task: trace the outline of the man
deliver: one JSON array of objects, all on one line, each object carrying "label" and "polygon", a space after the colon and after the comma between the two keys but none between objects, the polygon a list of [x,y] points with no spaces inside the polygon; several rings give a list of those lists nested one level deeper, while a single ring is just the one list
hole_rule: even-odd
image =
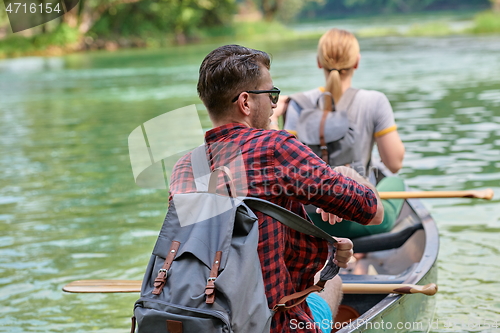
[{"label": "man", "polygon": [[[214,128],[206,133],[205,138],[209,160],[213,169],[227,164],[230,149],[219,148],[228,146],[235,147],[241,152],[243,175],[240,170],[235,173],[236,188],[245,189],[244,195],[266,199],[306,218],[303,204],[313,203],[324,210],[323,215],[333,223],[339,218],[347,218],[364,224],[379,223],[383,217],[383,209],[373,191],[373,187],[360,177],[352,175],[371,189],[331,169],[308,148],[286,132],[269,130],[270,119],[280,92],[274,86],[269,72],[270,60],[267,53],[235,45],[227,45],[218,48],[207,55],[201,65],[197,92],[207,109]],[[314,278],[324,265],[328,254],[327,242],[292,230],[266,215],[256,212],[259,222],[259,241],[258,250],[268,303],[271,308],[283,297],[305,289],[314,283]],[[339,292],[341,285],[340,279],[336,278],[326,284],[324,292],[320,294],[327,302],[316,295],[288,311],[276,313],[273,319],[271,332],[293,332],[298,328],[306,328],[300,332],[322,332],[314,323],[325,319],[332,321],[330,309],[335,312],[340,300]],[[177,163],[172,175],[171,195],[195,190],[189,153]],[[344,268],[352,255],[352,243],[346,239],[338,239],[335,263]],[[322,311],[328,314],[320,318]]]}]

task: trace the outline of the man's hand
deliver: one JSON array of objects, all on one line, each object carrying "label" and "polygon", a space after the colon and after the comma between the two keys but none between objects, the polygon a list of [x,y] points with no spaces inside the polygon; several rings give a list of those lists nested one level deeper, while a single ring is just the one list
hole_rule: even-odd
[{"label": "man's hand", "polygon": [[351,240],[347,238],[340,238],[334,237],[337,241],[336,245],[335,243],[336,251],[334,257],[334,263],[338,266],[342,268],[347,268],[347,264],[353,255],[353,244]]},{"label": "man's hand", "polygon": [[325,212],[323,209],[319,208],[317,208],[316,211],[317,214],[321,214],[322,221],[329,222],[329,224],[333,225],[337,223],[342,221],[343,219],[333,214]]}]

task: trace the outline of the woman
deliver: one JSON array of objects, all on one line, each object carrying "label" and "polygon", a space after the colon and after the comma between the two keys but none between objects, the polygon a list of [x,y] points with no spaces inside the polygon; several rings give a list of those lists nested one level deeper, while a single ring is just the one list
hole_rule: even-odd
[{"label": "woman", "polygon": [[[303,92],[315,104],[319,99],[324,110],[332,110],[332,100],[335,105],[341,104],[343,96],[354,95],[347,109],[350,124],[355,124],[355,144],[359,161],[353,161],[353,165],[361,165],[361,169],[356,166],[357,171],[365,176],[369,176],[372,149],[376,142],[381,160],[391,172],[396,173],[402,166],[405,149],[397,131],[391,106],[387,98],[382,92],[360,89],[356,91],[351,86],[352,78],[361,58],[359,44],[355,36],[348,31],[337,29],[330,29],[319,39],[317,61],[318,67],[324,71],[326,86]],[[384,222],[377,226],[364,226],[347,221],[335,225],[330,225],[322,221],[319,214],[310,214],[315,224],[331,234],[336,236],[353,238],[388,231],[392,228],[404,200],[384,200],[385,215]],[[284,129],[295,135],[300,113],[300,106],[292,100],[288,104]],[[377,186],[378,191],[401,191],[405,188],[402,180],[396,177],[388,177]],[[271,127],[276,129],[278,117],[283,111],[279,109],[280,104],[271,118]],[[340,219],[333,219],[333,224]],[[349,94],[344,94],[350,89]]]}]

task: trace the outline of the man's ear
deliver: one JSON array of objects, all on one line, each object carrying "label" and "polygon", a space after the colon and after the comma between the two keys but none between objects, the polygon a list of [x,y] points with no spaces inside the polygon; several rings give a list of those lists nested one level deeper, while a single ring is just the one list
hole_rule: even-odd
[{"label": "man's ear", "polygon": [[249,116],[250,114],[250,94],[245,92],[242,92],[236,102],[239,110],[239,112],[241,112],[243,116]]}]

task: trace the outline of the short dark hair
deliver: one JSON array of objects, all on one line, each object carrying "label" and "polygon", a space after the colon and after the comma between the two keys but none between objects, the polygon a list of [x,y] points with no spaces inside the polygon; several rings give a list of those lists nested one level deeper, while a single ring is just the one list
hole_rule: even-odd
[{"label": "short dark hair", "polygon": [[270,70],[270,58],[267,53],[238,45],[225,45],[214,50],[207,55],[200,66],[197,89],[199,96],[203,102],[211,116],[216,119],[220,119],[233,103],[230,101],[242,91],[256,89],[259,83],[261,76],[261,65]]}]

